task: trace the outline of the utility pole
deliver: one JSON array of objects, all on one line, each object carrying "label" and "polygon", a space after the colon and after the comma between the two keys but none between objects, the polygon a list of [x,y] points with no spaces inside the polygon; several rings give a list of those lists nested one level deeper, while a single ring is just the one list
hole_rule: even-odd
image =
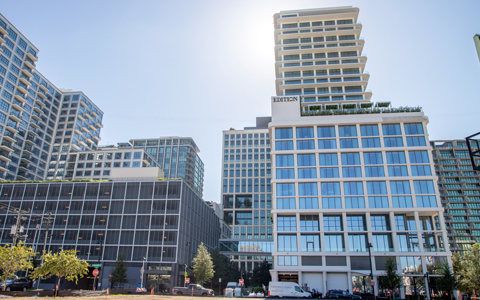
[{"label": "utility pole", "polygon": [[25,236],[21,236],[20,233],[23,233],[23,227],[21,227],[21,220],[26,220],[26,217],[22,217],[22,213],[27,213],[30,211],[26,211],[19,209],[15,209],[15,211],[14,212],[18,214],[17,216],[16,225],[12,226],[11,231],[11,235],[13,236],[12,247],[12,248],[16,245],[18,237],[23,238],[27,237]]},{"label": "utility pole", "polygon": [[[51,220],[51,213],[50,211],[47,218],[47,222],[44,241],[43,250],[43,254],[45,253],[46,249],[46,243],[47,241],[49,228]],[[37,284],[37,289],[39,289],[39,288],[41,277],[39,276]],[[43,258],[42,256],[41,264],[43,265]]]}]

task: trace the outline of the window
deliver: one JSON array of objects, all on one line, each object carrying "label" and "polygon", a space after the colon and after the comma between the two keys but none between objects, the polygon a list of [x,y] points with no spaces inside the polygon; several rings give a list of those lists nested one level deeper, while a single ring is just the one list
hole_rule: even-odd
[{"label": "window", "polygon": [[295,184],[291,183],[278,183],[276,184],[277,192],[277,196],[295,196]]},{"label": "window", "polygon": [[386,215],[372,215],[371,217],[371,221],[372,231],[387,231],[391,230],[390,227],[389,217]]},{"label": "window", "polygon": [[339,136],[342,137],[356,137],[357,135],[356,126],[354,125],[350,126],[339,126]]},{"label": "window", "polygon": [[[314,140],[299,140],[301,141],[297,141],[297,150],[302,150],[315,149],[315,144]],[[284,149],[287,150],[293,150],[291,149]],[[279,150],[278,148],[277,150]]]},{"label": "window", "polygon": [[365,225],[364,216],[355,216],[347,215],[347,225],[348,231],[364,231],[366,230]]},{"label": "window", "polygon": [[293,168],[289,168],[287,169],[277,169],[276,172],[276,178],[279,179],[294,179],[295,177],[294,170]]},{"label": "window", "polygon": [[359,153],[342,153],[341,155],[342,161],[342,165],[360,165],[360,162]]},{"label": "window", "polygon": [[364,161],[365,165],[374,165],[383,164],[382,152],[365,152],[364,155]]},{"label": "window", "polygon": [[421,136],[413,136],[409,137],[406,137],[407,142],[407,146],[426,146],[426,144],[425,137]]},{"label": "window", "polygon": [[338,164],[337,154],[335,153],[331,153],[333,154],[319,154],[319,162],[320,166],[337,166]]},{"label": "window", "polygon": [[341,220],[341,216],[325,216],[324,215],[323,220],[324,231],[343,231],[343,228]]},{"label": "window", "polygon": [[[406,162],[405,156],[405,152],[401,151],[397,151],[399,152],[386,152],[387,164],[405,164]],[[414,151],[417,152],[425,152],[426,154],[426,151]]]},{"label": "window", "polygon": [[403,141],[401,137],[385,137],[384,140],[385,147],[403,147]]},{"label": "window", "polygon": [[365,208],[365,202],[364,197],[345,197],[345,200],[346,208],[350,209]]},{"label": "window", "polygon": [[364,194],[363,190],[363,186],[362,182],[344,182],[344,191],[345,195],[362,195]]},{"label": "window", "polygon": [[412,197],[408,196],[394,196],[392,197],[393,207],[396,208],[412,208],[413,206]]},{"label": "window", "polygon": [[345,178],[358,177],[362,177],[361,167],[342,167],[343,177]]},{"label": "window", "polygon": [[319,225],[319,216],[317,215],[301,215],[300,218],[300,230],[303,231],[318,231],[320,230]]},{"label": "window", "polygon": [[383,135],[387,136],[396,135],[401,135],[401,131],[400,124],[384,124],[383,126],[382,124],[383,134]]},{"label": "window", "polygon": [[279,266],[297,266],[298,264],[298,257],[296,256],[278,256],[278,260],[277,262]]},{"label": "window", "polygon": [[293,132],[292,128],[278,128],[276,129],[275,130],[275,139],[292,139],[293,137]]},{"label": "window", "polygon": [[372,208],[389,208],[388,197],[380,196],[376,196],[374,197],[369,197],[369,207]]},{"label": "window", "polygon": [[338,178],[339,176],[339,172],[337,167],[333,167],[331,168],[320,168],[320,178]]},{"label": "window", "polygon": [[404,176],[408,176],[407,166],[388,166],[388,172],[389,176],[394,177]]},{"label": "window", "polygon": [[414,181],[414,186],[415,194],[434,194],[435,192],[434,188],[433,181]]},{"label": "window", "polygon": [[365,176],[368,177],[383,177],[385,176],[384,172],[384,168],[381,166],[366,166],[365,169]]},{"label": "window", "polygon": [[318,203],[318,198],[314,197],[308,197],[306,198],[299,198],[299,203],[300,209],[317,209],[319,208]]},{"label": "window", "polygon": [[317,183],[298,183],[299,196],[314,196],[318,195],[317,187]]},{"label": "window", "polygon": [[279,151],[286,150],[293,150],[293,141],[276,141],[275,144],[275,150]]},{"label": "window", "polygon": [[380,138],[362,138],[362,147],[365,148],[372,148],[381,147],[380,142]]},{"label": "window", "polygon": [[435,196],[416,196],[417,207],[437,207],[437,203],[436,198]]},{"label": "window", "polygon": [[[314,168],[298,168],[298,177],[299,179],[312,178],[317,178],[316,173],[316,169]],[[338,176],[338,172],[337,170],[337,174]]]},{"label": "window", "polygon": [[321,187],[322,195],[327,196],[336,195],[340,195],[340,183],[338,182],[329,182],[327,183],[323,182],[322,184],[321,182]]},{"label": "window", "polygon": [[429,163],[429,159],[427,151],[409,151],[409,156],[411,165],[412,164],[416,164]]},{"label": "window", "polygon": [[322,208],[325,209],[341,209],[342,207],[341,198],[337,197],[322,197]]},{"label": "window", "polygon": [[296,235],[288,235],[278,234],[277,239],[278,237],[278,242],[277,251],[280,252],[296,252],[297,250],[297,244]]},{"label": "window", "polygon": [[280,231],[296,231],[296,217],[294,216],[277,216],[277,230]]},{"label": "window", "polygon": [[386,184],[384,181],[378,181],[376,182],[367,182],[367,187],[368,195],[387,195]]},{"label": "window", "polygon": [[361,234],[353,234],[355,235],[350,234],[348,235],[349,243],[349,251],[352,252],[363,252],[367,251],[366,244],[366,239],[365,235]]},{"label": "window", "polygon": [[343,239],[343,235],[339,235],[325,234],[325,251],[330,252],[340,252],[344,251]]},{"label": "window", "polygon": [[361,132],[361,136],[379,136],[379,134],[378,125],[362,125],[360,126]]},{"label": "window", "polygon": [[295,202],[295,198],[277,198],[277,209],[295,209],[296,207]]},{"label": "window", "polygon": [[374,250],[372,251],[381,252],[386,252],[393,251],[392,246],[391,236],[388,234],[375,234],[372,236],[373,240],[372,242]]},{"label": "window", "polygon": [[340,139],[340,147],[341,149],[354,148],[358,148],[358,139]]},{"label": "window", "polygon": [[318,140],[318,148],[321,149],[336,149],[336,140],[334,139],[325,139],[323,140]]},{"label": "window", "polygon": [[412,167],[411,165],[412,176],[431,176],[432,174],[431,170],[430,165],[413,165]]},{"label": "window", "polygon": [[304,252],[319,252],[320,250],[320,239],[318,234],[302,234],[301,237],[301,251]]},{"label": "window", "polygon": [[410,186],[409,181],[391,181],[390,183],[391,193],[394,194],[411,194]]},{"label": "window", "polygon": [[329,126],[331,127],[318,127],[317,130],[317,134],[319,138],[325,138],[336,137],[335,131],[335,127],[333,126]]},{"label": "window", "polygon": [[306,128],[297,128],[296,131],[296,138],[299,139],[310,138],[314,138],[313,127],[310,127]]},{"label": "window", "polygon": [[315,159],[315,155],[313,154],[298,154],[297,157],[297,162],[298,166],[315,166],[316,164]]},{"label": "window", "polygon": [[412,123],[408,124],[404,124],[405,132],[406,135],[417,135],[424,134],[424,131],[422,123]]},{"label": "window", "polygon": [[294,165],[294,156],[292,155],[276,155],[276,167],[293,167]]}]

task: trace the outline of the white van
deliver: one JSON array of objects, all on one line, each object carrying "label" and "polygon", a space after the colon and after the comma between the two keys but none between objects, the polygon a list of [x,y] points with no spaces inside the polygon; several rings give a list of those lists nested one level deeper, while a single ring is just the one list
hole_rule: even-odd
[{"label": "white van", "polygon": [[286,297],[311,298],[312,296],[310,292],[305,292],[297,283],[293,282],[275,282],[271,281],[270,283],[269,281],[269,287],[268,296],[271,297]]}]

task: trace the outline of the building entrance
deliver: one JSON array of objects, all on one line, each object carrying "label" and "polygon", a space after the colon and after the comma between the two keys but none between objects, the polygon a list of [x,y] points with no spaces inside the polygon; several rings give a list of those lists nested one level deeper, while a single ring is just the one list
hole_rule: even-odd
[{"label": "building entrance", "polygon": [[279,281],[294,282],[298,284],[298,274],[280,274],[279,273],[278,278]]}]

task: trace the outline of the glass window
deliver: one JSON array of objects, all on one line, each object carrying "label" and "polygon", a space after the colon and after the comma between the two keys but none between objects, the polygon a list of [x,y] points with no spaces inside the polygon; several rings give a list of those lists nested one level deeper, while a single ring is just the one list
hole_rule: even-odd
[{"label": "glass window", "polygon": [[318,148],[321,149],[336,149],[336,140],[334,139],[326,139],[324,140],[318,140]]},{"label": "glass window", "polygon": [[387,231],[391,230],[390,227],[389,217],[386,215],[372,215],[371,217],[371,221],[372,231]]},{"label": "glass window", "polygon": [[322,184],[321,182],[321,187],[322,195],[327,196],[336,195],[340,195],[340,183],[338,182],[329,182],[327,183],[323,182]]},{"label": "glass window", "polygon": [[313,127],[308,127],[306,128],[296,128],[296,138],[299,139],[310,138],[314,138]]},{"label": "glass window", "polygon": [[363,186],[362,182],[344,182],[344,191],[345,195],[362,195],[364,194],[363,190]]},{"label": "glass window", "polygon": [[406,162],[405,156],[405,152],[401,151],[396,151],[398,152],[386,152],[387,164],[405,164]]},{"label": "glass window", "polygon": [[295,196],[295,184],[291,183],[277,183],[276,186],[277,196]]},{"label": "glass window", "polygon": [[380,195],[387,194],[386,186],[386,182],[382,181],[378,181],[376,182],[367,182],[367,187],[368,195]]},{"label": "glass window", "polygon": [[292,139],[293,137],[293,132],[292,128],[278,128],[276,129],[275,130],[275,139]]},{"label": "glass window", "polygon": [[301,237],[301,251],[304,252],[319,252],[320,250],[320,239],[318,234],[302,234]]},{"label": "glass window", "polygon": [[414,181],[414,184],[415,194],[434,194],[435,192],[434,188],[433,181]]},{"label": "glass window", "polygon": [[365,208],[365,202],[364,197],[345,197],[346,208],[351,209],[361,208]]},{"label": "glass window", "polygon": [[278,256],[278,260],[277,262],[279,266],[297,266],[298,264],[298,257],[296,256]]},{"label": "glass window", "polygon": [[319,162],[320,166],[337,166],[338,164],[338,160],[336,152],[331,154],[319,154]]},{"label": "glass window", "polygon": [[349,243],[349,251],[352,252],[365,252],[367,251],[366,244],[366,239],[365,235],[360,234],[356,234],[354,235],[350,234],[348,235]]},{"label": "glass window", "polygon": [[315,158],[315,154],[298,154],[297,157],[297,162],[298,166],[314,166],[316,165]]},{"label": "glass window", "polygon": [[380,196],[376,196],[374,197],[369,197],[369,207],[372,208],[389,208],[388,197]]},{"label": "glass window", "polygon": [[280,231],[296,231],[296,217],[294,216],[277,216],[277,230]]},{"label": "glass window", "polygon": [[356,137],[357,135],[356,126],[354,125],[350,125],[346,126],[339,126],[339,136],[342,137]]},{"label": "glass window", "polygon": [[337,167],[332,167],[334,168],[320,168],[320,177],[323,178],[338,178],[339,176],[339,172]]},{"label": "glass window", "polygon": [[431,176],[432,174],[431,170],[430,165],[413,165],[412,167],[411,165],[412,176]]},{"label": "glass window", "polygon": [[324,231],[343,231],[343,228],[341,220],[341,216],[325,216],[324,214],[323,221]]},{"label": "glass window", "polygon": [[[298,141],[297,142],[297,150],[304,150],[315,149],[315,144],[314,140],[300,140]],[[289,150],[291,150],[290,148]]]},{"label": "glass window", "polygon": [[314,196],[318,195],[317,187],[317,183],[298,183],[299,195],[300,196]]},{"label": "glass window", "polygon": [[416,196],[416,199],[417,207],[437,207],[437,203],[436,198],[435,196]]},{"label": "glass window", "polygon": [[403,134],[401,132],[400,124],[384,124],[383,126],[382,124],[383,134],[383,135],[388,136],[395,135],[399,135]]},{"label": "glass window", "polygon": [[293,141],[289,140],[290,141],[275,141],[275,150],[279,151],[288,150],[293,150]]},{"label": "glass window", "polygon": [[331,126],[327,127],[318,127],[317,130],[317,134],[319,138],[323,138],[336,137],[335,131],[335,127],[334,126]]},{"label": "glass window", "polygon": [[316,169],[314,168],[298,168],[298,177],[299,179],[312,178],[317,178],[316,173]]},{"label": "glass window", "polygon": [[383,164],[383,160],[382,153],[380,152],[365,152],[364,155],[364,161],[365,165],[370,165]]},{"label": "glass window", "polygon": [[373,240],[372,242],[374,250],[372,251],[380,252],[384,252],[393,251],[392,247],[392,243],[390,234],[375,234],[372,236]]},{"label": "glass window", "polygon": [[322,208],[325,209],[341,209],[342,207],[341,198],[337,197],[322,197]]},{"label": "glass window", "polygon": [[401,137],[385,137],[384,139],[384,143],[385,147],[403,147],[403,141]]},{"label": "glass window", "polygon": [[380,138],[362,138],[362,147],[365,148],[372,148],[381,147],[380,140]]},{"label": "glass window", "polygon": [[367,166],[366,168],[365,166],[365,173],[366,177],[384,177],[384,168],[381,166],[375,166],[371,167]]},{"label": "glass window", "polygon": [[345,178],[358,177],[362,177],[361,167],[343,167],[342,170],[344,179]]},{"label": "glass window", "polygon": [[404,123],[405,133],[407,135],[417,135],[424,134],[424,131],[422,123],[406,123],[405,125]]},{"label": "glass window", "polygon": [[300,218],[300,230],[303,231],[318,231],[320,230],[319,225],[319,216],[317,215],[301,215]]},{"label": "glass window", "polygon": [[278,234],[277,237],[277,251],[280,252],[296,252],[297,250],[297,239],[296,241],[297,236],[295,235],[290,235]]},{"label": "glass window", "polygon": [[294,169],[292,168],[283,168],[281,169],[277,169],[276,172],[276,178],[279,179],[293,179],[295,178]]},{"label": "glass window", "polygon": [[343,239],[343,235],[337,234],[339,235],[325,234],[325,251],[330,252],[340,252],[344,251]]},{"label": "glass window", "polygon": [[300,209],[317,209],[319,208],[318,203],[318,198],[314,197],[307,197],[305,198],[299,198],[299,203]]},{"label": "glass window", "polygon": [[360,126],[361,132],[361,136],[379,136],[379,134],[378,125],[362,125]]},{"label": "glass window", "polygon": [[407,166],[388,166],[388,172],[389,176],[394,177],[404,176],[408,176]]},{"label": "glass window", "polygon": [[413,136],[409,137],[406,137],[407,142],[407,146],[426,146],[426,144],[425,137],[421,136]]},{"label": "glass window", "polygon": [[340,147],[341,149],[354,148],[358,148],[358,139],[354,138],[356,139],[340,139]]},{"label": "glass window", "polygon": [[411,194],[410,186],[409,181],[391,181],[390,183],[391,193],[394,194]]},{"label": "glass window", "polygon": [[294,165],[294,156],[292,155],[276,155],[275,160],[276,158],[276,167],[293,167]]},{"label": "glass window", "polygon": [[412,208],[413,206],[412,197],[410,196],[394,196],[392,197],[393,207],[396,208]]},{"label": "glass window", "polygon": [[295,209],[295,198],[277,198],[277,209]]},{"label": "glass window", "polygon": [[417,164],[428,163],[430,162],[429,159],[427,151],[409,151],[409,156],[411,165],[412,164]]},{"label": "glass window", "polygon": [[360,165],[360,160],[359,153],[342,153],[341,155],[342,161],[342,165]]},{"label": "glass window", "polygon": [[366,231],[366,224],[365,226],[364,216],[355,216],[347,215],[347,225],[348,231]]}]

